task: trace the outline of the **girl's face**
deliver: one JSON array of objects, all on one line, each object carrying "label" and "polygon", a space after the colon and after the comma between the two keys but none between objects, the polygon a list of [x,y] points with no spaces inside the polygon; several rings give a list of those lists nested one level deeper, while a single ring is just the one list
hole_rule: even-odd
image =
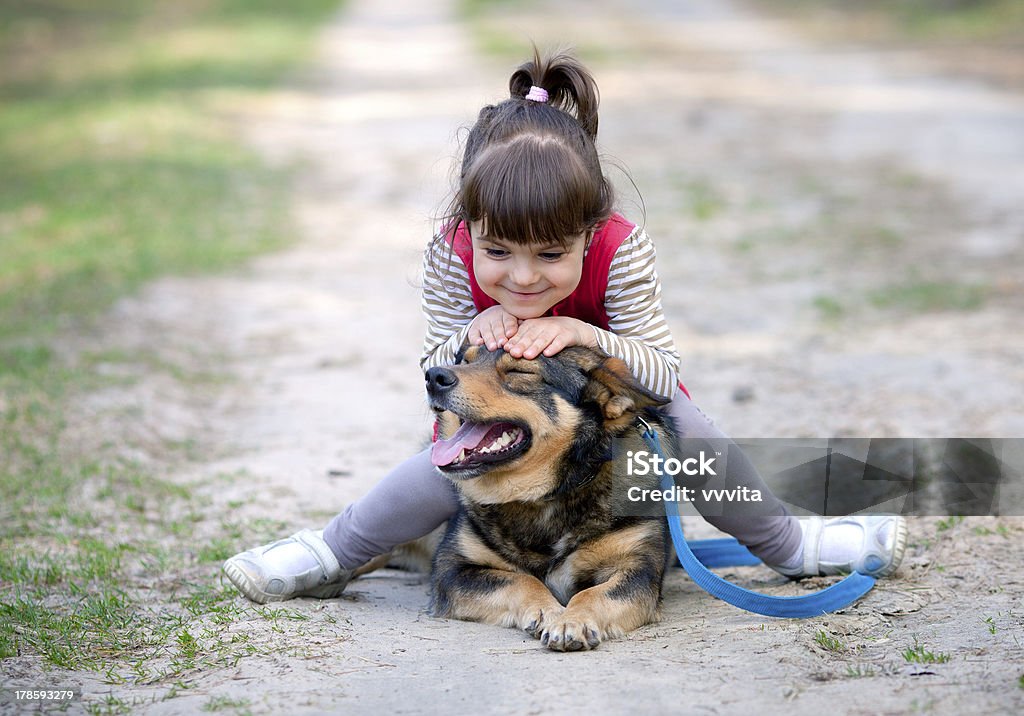
[{"label": "girl's face", "polygon": [[587,237],[586,233],[575,236],[566,248],[556,244],[546,246],[537,244],[519,245],[485,234],[483,221],[470,223],[473,248],[473,266],[476,279],[481,289],[511,314],[521,320],[544,316],[548,310],[571,294],[580,282]]}]

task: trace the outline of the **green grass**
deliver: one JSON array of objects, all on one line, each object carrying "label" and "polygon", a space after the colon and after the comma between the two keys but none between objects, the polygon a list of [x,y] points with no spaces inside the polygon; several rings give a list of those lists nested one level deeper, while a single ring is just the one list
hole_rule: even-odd
[{"label": "green grass", "polygon": [[[557,47],[564,47],[567,43],[565,26],[573,21],[571,15],[559,15],[558,8],[551,8],[536,0],[459,0],[455,8],[457,16],[466,26],[475,47],[480,53],[501,63],[510,73],[520,63],[530,58],[534,42],[543,51]],[[612,61],[628,62],[631,58],[629,53],[601,42],[588,42],[586,38],[574,33],[572,45],[578,56],[592,66]],[[527,15],[537,19],[538,24],[531,30],[523,29],[522,21]]]},{"label": "green grass", "polygon": [[973,530],[974,534],[981,536],[998,535],[1006,539],[1008,539],[1010,535],[1010,530],[1005,524],[998,524],[994,530],[984,526],[976,526]]},{"label": "green grass", "polygon": [[842,303],[834,297],[822,294],[813,299],[812,304],[822,319],[828,321],[837,321],[843,317],[846,311]]},{"label": "green grass", "polygon": [[886,2],[875,0],[869,4],[888,15],[897,26],[912,36],[958,40],[972,40],[1002,38],[1019,38],[1024,28],[1024,7],[1015,0],[920,0],[901,0]]},{"label": "green grass", "polygon": [[225,696],[214,696],[202,706],[202,710],[208,712],[214,712],[226,709],[241,709],[247,707],[250,703],[250,699],[235,699]]},{"label": "green grass", "polygon": [[[243,618],[278,627],[278,623],[242,607],[218,578],[218,563],[237,545],[263,536],[273,525],[257,524],[226,530],[212,513],[208,491],[173,480],[168,467],[195,459],[200,448],[192,438],[135,446],[130,436],[114,434],[82,447],[70,439],[68,405],[93,389],[115,386],[130,390],[134,374],[162,372],[184,386],[212,388],[224,380],[214,372],[176,365],[151,353],[69,352],[63,336],[89,329],[112,303],[161,275],[216,272],[283,243],[293,233],[286,207],[290,173],[269,167],[243,142],[231,108],[276,86],[308,57],[313,32],[339,7],[339,1],[183,0],[174,3],[126,0],[27,0],[0,4],[0,264],[0,659],[37,655],[51,668],[100,671],[110,683],[172,683],[189,669],[228,665],[259,650],[227,627]],[[86,704],[90,713],[121,713],[133,703],[112,697]],[[124,457],[126,447],[157,459],[141,462]],[[156,593],[162,605],[156,610],[147,603]]]},{"label": "green grass", "polygon": [[57,0],[45,2],[36,0],[0,6],[0,60],[6,68],[0,76],[0,282],[0,342],[27,334],[44,337],[62,327],[64,318],[101,310],[118,297],[165,272],[215,271],[280,243],[283,235],[280,177],[235,139],[236,127],[215,104],[215,92],[253,92],[273,87],[307,50],[308,33],[338,4],[336,0],[305,0],[280,6],[265,2],[183,0],[179,3]]},{"label": "green grass", "polygon": [[936,521],[936,528],[938,532],[942,532],[951,529],[965,521],[965,517],[960,515],[953,515],[943,519]]},{"label": "green grass", "polygon": [[998,41],[1017,42],[1024,31],[1024,6],[1017,0],[863,0],[853,3],[840,0],[761,0],[758,7],[767,12],[784,12],[797,14],[805,21],[809,17],[829,15],[829,20],[838,28],[853,22],[866,26],[877,39],[906,39],[924,42],[959,42]]},{"label": "green grass", "polygon": [[709,221],[723,214],[728,208],[728,201],[718,186],[708,179],[701,177],[694,177],[678,174],[670,178],[671,185],[675,195],[673,199],[696,221],[701,222]]},{"label": "green grass", "polygon": [[905,661],[909,663],[927,664],[942,663],[946,663],[951,660],[951,656],[947,653],[935,653],[926,649],[919,643],[915,640],[914,646],[906,649],[902,654]]},{"label": "green grass", "polygon": [[874,677],[876,673],[875,669],[869,665],[861,665],[859,664],[854,666],[853,665],[847,666],[846,675],[847,678],[867,678]]},{"label": "green grass", "polygon": [[887,309],[899,309],[915,312],[950,311],[968,311],[980,308],[985,302],[988,292],[986,286],[952,281],[933,281],[912,279],[873,290],[868,295],[870,302],[878,308]]},{"label": "green grass", "polygon": [[837,653],[845,651],[847,647],[838,639],[831,636],[823,630],[818,630],[815,635],[814,640],[818,645],[830,652]]},{"label": "green grass", "polygon": [[985,306],[991,290],[982,285],[959,283],[954,280],[942,281],[927,281],[913,278],[867,290],[860,301],[856,295],[844,296],[842,300],[834,296],[822,294],[815,297],[811,303],[817,315],[823,322],[837,324],[854,312],[869,308],[893,314],[920,314],[938,312],[964,312],[977,310]]}]

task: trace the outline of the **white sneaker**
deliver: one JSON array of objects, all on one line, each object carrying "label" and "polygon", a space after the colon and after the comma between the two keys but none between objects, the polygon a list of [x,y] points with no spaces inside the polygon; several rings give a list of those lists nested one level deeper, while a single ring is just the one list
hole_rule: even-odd
[{"label": "white sneaker", "polygon": [[[846,574],[856,572],[877,577],[887,576],[896,571],[904,556],[908,532],[905,518],[898,515],[860,515],[831,518],[813,517],[800,519],[803,536],[803,548],[802,565],[789,567],[773,566],[776,571],[791,577]],[[826,536],[831,531],[837,535],[841,530],[844,536],[823,548]]]},{"label": "white sneaker", "polygon": [[[234,585],[249,599],[258,603],[281,601],[297,597],[332,598],[341,594],[355,571],[343,569],[320,533],[305,529],[287,538],[240,553],[228,559],[223,566],[223,571]],[[293,567],[279,557],[280,550],[290,550],[298,555],[299,559],[291,559]],[[278,558],[269,558],[268,553],[279,549]]]}]

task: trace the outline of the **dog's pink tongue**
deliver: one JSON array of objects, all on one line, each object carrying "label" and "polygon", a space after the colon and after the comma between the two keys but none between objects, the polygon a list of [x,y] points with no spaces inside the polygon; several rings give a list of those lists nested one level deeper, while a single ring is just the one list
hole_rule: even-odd
[{"label": "dog's pink tongue", "polygon": [[455,461],[463,448],[470,450],[478,446],[492,426],[488,424],[465,422],[452,437],[446,440],[439,439],[433,443],[431,451],[432,464],[436,466],[448,465]]}]

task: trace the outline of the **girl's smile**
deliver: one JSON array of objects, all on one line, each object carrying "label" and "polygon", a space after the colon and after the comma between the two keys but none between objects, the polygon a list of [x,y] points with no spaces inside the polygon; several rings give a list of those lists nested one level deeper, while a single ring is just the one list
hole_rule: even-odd
[{"label": "girl's smile", "polygon": [[566,245],[554,244],[544,245],[538,244],[520,245],[487,235],[482,221],[470,222],[470,232],[473,243],[473,270],[480,288],[512,315],[521,320],[542,317],[554,306],[571,294],[578,286],[582,273],[583,259],[587,234],[579,234]]}]

